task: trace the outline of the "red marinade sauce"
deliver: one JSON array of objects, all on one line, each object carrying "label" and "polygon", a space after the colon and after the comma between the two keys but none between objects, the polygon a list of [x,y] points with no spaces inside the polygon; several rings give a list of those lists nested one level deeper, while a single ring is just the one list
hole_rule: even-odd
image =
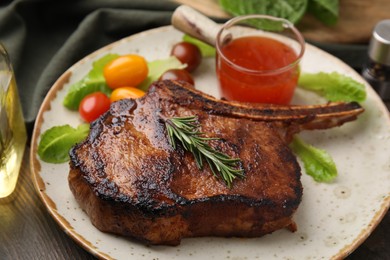
[{"label": "red marinade sauce", "polygon": [[249,102],[283,104],[287,104],[291,101],[299,76],[299,66],[297,60],[297,55],[294,50],[280,41],[265,37],[253,36],[248,36],[239,38],[233,40],[221,48],[221,50],[225,57],[236,65],[247,69],[264,71],[269,70],[275,70],[289,65],[295,63],[294,65],[285,70],[273,73],[251,73],[234,68],[234,65],[229,64],[221,57],[217,57],[217,73],[220,83],[221,96],[229,100],[233,100]]}]

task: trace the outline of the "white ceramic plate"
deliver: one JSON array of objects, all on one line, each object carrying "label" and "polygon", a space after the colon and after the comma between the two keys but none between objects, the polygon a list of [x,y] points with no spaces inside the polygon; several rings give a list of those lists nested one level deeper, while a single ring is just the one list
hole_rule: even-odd
[{"label": "white ceramic plate", "polygon": [[[68,186],[67,178],[69,169],[68,164],[49,164],[41,161],[37,155],[37,145],[43,132],[53,126],[68,124],[76,126],[82,122],[77,112],[70,111],[62,106],[62,101],[70,85],[79,80],[90,70],[93,61],[108,53],[139,53],[149,61],[168,57],[172,45],[180,41],[183,34],[168,26],[148,31],[120,40],[93,53],[77,63],[64,73],[52,87],[43,103],[36,121],[33,137],[31,153],[32,171],[35,177],[35,184],[42,199],[51,214],[66,232],[83,247],[97,257],[112,259],[279,259],[324,259],[344,257],[350,253],[366,239],[388,210],[390,203],[390,124],[389,115],[384,105],[376,94],[355,71],[336,58],[308,44],[302,63],[302,70],[306,72],[322,71],[326,72],[337,71],[366,84],[368,96],[367,100],[363,105],[366,111],[355,121],[333,129],[301,133],[302,138],[318,147],[326,150],[333,156],[340,174],[335,182],[331,184],[316,183],[303,172],[302,179],[304,190],[303,200],[294,217],[299,229],[294,234],[284,229],[263,237],[249,239],[208,237],[183,239],[182,244],[176,247],[162,246],[147,246],[128,239],[100,232],[90,222],[88,217],[77,204]],[[195,74],[196,87],[215,96],[219,95],[216,85],[214,59],[205,59]],[[298,90],[294,98],[294,103],[321,103],[326,102],[313,94]]]}]

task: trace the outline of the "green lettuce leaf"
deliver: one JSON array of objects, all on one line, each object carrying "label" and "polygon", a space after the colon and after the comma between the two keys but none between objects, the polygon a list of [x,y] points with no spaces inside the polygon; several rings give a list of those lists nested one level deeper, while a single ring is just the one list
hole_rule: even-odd
[{"label": "green lettuce leaf", "polygon": [[334,25],[337,23],[339,14],[339,1],[337,0],[309,0],[308,8],[308,12],[312,13],[315,17],[326,25],[331,26],[329,25]]},{"label": "green lettuce leaf", "polygon": [[301,139],[295,136],[290,146],[294,152],[303,162],[306,173],[312,177],[315,181],[320,182],[330,182],[337,177],[337,169],[335,163],[331,157],[326,151],[316,148],[311,145],[306,143]]},{"label": "green lettuce leaf", "polygon": [[69,149],[77,143],[85,139],[89,132],[89,124],[82,124],[75,128],[74,128],[69,125],[56,126],[49,129],[44,132],[41,137],[38,147],[38,154],[43,161],[50,163],[63,163],[69,160]]},{"label": "green lettuce leaf", "polygon": [[142,90],[147,91],[152,82],[156,81],[164,72],[170,69],[182,69],[186,67],[186,65],[181,63],[176,57],[172,56],[169,57],[165,59],[156,60],[149,62],[148,63],[148,68],[149,70],[147,78],[137,87],[141,89]]},{"label": "green lettuce leaf", "polygon": [[203,57],[214,57],[216,53],[216,49],[212,46],[201,41],[187,34],[185,34],[182,39],[183,41],[191,43],[197,46],[200,50]]},{"label": "green lettuce leaf", "polygon": [[286,19],[293,23],[297,23],[302,17],[306,11],[308,3],[308,0],[245,0],[241,1],[235,0],[219,0],[220,6],[227,12],[235,16],[250,14],[265,14],[282,18]]},{"label": "green lettuce leaf", "polygon": [[112,91],[107,85],[105,79],[103,75],[103,69],[106,64],[119,56],[120,55],[114,54],[108,54],[93,63],[92,70],[82,79],[78,82],[74,83],[70,88],[66,96],[63,101],[64,106],[71,110],[77,110],[81,101],[86,95],[99,91],[104,93],[109,96]]},{"label": "green lettuce leaf", "polygon": [[298,86],[308,90],[313,91],[331,101],[339,101],[350,102],[354,101],[359,102],[363,102],[366,97],[366,93],[364,84],[358,82],[349,77],[343,75],[336,72],[328,73],[322,72],[317,73],[302,73],[299,78]]}]

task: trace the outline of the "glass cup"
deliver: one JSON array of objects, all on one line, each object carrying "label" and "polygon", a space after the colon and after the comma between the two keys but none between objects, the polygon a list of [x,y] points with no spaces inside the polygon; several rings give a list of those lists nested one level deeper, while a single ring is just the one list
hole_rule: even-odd
[{"label": "glass cup", "polygon": [[221,97],[226,99],[247,102],[282,104],[288,104],[291,100],[297,84],[300,71],[299,63],[304,53],[305,47],[305,42],[303,37],[293,24],[287,20],[265,15],[247,15],[236,17],[230,20],[223,25],[217,35],[216,44],[217,53],[216,62],[216,70],[220,89]]},{"label": "glass cup", "polygon": [[10,195],[14,190],[17,182],[26,142],[27,138],[25,125],[21,106],[16,84],[13,71],[9,57],[3,45],[0,42],[0,198],[4,198]]}]

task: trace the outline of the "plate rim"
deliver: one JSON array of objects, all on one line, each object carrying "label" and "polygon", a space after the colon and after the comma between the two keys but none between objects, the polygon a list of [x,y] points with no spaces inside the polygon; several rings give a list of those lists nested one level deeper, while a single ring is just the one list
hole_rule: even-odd
[{"label": "plate rim", "polygon": [[[34,126],[30,146],[30,170],[32,174],[34,186],[41,200],[50,214],[65,233],[74,241],[92,255],[101,259],[113,259],[112,257],[97,249],[94,245],[75,230],[72,226],[57,210],[56,204],[52,200],[46,192],[46,186],[40,174],[41,168],[37,153],[39,136],[41,135],[41,129],[44,122],[43,114],[51,109],[50,105],[51,101],[55,99],[59,91],[63,89],[66,83],[69,82],[73,70],[81,65],[86,61],[92,59],[101,53],[106,51],[119,44],[123,41],[128,41],[134,38],[144,37],[142,35],[162,32],[167,30],[176,29],[171,25],[167,25],[136,33],[113,42],[98,49],[87,55],[70,66],[52,85],[46,95],[39,109]],[[367,225],[356,237],[350,244],[346,245],[337,252],[331,259],[345,258],[360,246],[371,234],[375,230],[390,208],[390,194],[387,194],[382,203],[379,210],[375,214]],[[386,114],[386,107],[380,98],[367,82],[366,90],[372,92],[371,94],[374,98],[375,103],[380,105],[380,110]],[[360,77],[362,77],[348,65],[338,58],[309,43],[306,43],[307,46],[325,54],[346,66]],[[390,123],[390,113],[387,113],[387,123]]]}]

